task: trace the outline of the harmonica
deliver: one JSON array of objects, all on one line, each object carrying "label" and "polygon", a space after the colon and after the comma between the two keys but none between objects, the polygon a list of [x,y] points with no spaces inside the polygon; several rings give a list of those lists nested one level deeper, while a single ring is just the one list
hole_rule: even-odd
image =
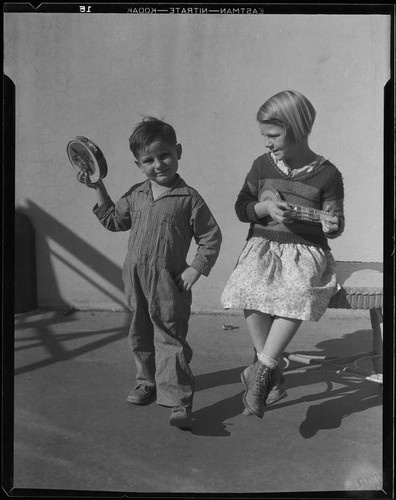
[{"label": "harmonica", "polygon": [[321,223],[321,221],[329,221],[335,216],[328,212],[317,209],[297,205],[287,202],[281,194],[280,192],[273,188],[265,187],[260,190],[258,197],[259,201],[264,201],[268,200],[273,201],[286,201],[289,206],[289,211],[292,218],[300,221],[312,223]]}]

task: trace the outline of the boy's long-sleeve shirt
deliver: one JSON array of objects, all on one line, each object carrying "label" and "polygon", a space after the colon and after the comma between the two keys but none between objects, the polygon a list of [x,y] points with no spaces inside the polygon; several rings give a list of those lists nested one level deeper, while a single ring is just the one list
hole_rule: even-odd
[{"label": "boy's long-sleeve shirt", "polygon": [[195,256],[190,265],[206,277],[217,260],[220,249],[222,238],[220,229],[206,203],[196,190],[187,185],[178,175],[178,181],[174,187],[162,194],[154,201],[149,180],[133,186],[115,203],[108,197],[102,205],[95,205],[93,211],[103,226],[110,231],[130,231],[128,243],[128,250],[124,265],[136,263],[154,265],[166,268],[175,276],[181,272],[187,267],[186,260],[190,245],[193,237],[198,246]]}]

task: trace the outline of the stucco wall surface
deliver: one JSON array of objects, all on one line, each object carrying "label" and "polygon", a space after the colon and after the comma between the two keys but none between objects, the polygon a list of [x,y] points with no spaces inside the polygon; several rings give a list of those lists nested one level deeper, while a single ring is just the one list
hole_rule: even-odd
[{"label": "stucco wall surface", "polygon": [[310,140],[311,147],[337,165],[344,175],[346,227],[344,235],[330,244],[335,258],[341,261],[382,262],[383,181],[383,88],[389,77],[389,17],[377,15],[155,15],[4,13],[4,72],[16,85],[16,207],[31,218],[36,234],[37,285],[39,306],[116,309],[124,307],[121,274],[128,234],[105,232],[91,212],[96,194],[78,183],[66,154],[66,144],[79,134],[88,137],[100,145],[110,168],[105,183],[115,201],[133,184],[144,179],[134,164],[128,145],[128,138],[134,126],[145,115],[153,115],[168,121],[174,126],[184,150],[179,172],[207,201],[223,231],[223,246],[217,264],[208,278],[202,278],[195,286],[193,307],[197,310],[219,310],[221,292],[243,246],[248,227],[237,220],[234,210],[235,199],[253,160],[266,150],[255,120],[256,111],[266,99],[280,90],[295,89],[306,95],[316,107],[317,116]]}]

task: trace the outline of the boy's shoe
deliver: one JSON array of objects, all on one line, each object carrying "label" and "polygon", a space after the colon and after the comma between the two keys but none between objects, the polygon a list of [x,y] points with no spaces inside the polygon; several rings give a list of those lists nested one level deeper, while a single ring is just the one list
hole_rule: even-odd
[{"label": "boy's shoe", "polygon": [[181,429],[191,429],[193,420],[191,414],[191,407],[187,406],[181,406],[177,407],[173,407],[172,410],[169,421],[170,425],[177,427]]},{"label": "boy's shoe", "polygon": [[156,388],[153,386],[148,386],[139,384],[129,393],[126,399],[128,403],[139,405],[146,405],[152,403],[156,398]]}]

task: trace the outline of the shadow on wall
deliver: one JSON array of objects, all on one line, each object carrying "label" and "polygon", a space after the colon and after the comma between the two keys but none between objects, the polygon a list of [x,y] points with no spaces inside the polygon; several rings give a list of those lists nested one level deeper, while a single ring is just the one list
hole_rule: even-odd
[{"label": "shadow on wall", "polygon": [[15,240],[14,271],[14,309],[15,313],[20,313],[30,311],[37,308],[37,291],[36,268],[35,239],[35,232],[32,224],[29,218],[18,210],[17,210],[14,217],[15,225],[15,229],[14,236]]},{"label": "shadow on wall", "polygon": [[[24,231],[34,231],[34,227],[28,228],[31,220],[36,228],[41,228],[34,233],[35,243],[29,251],[29,242],[25,234],[19,234],[15,249],[16,261],[15,272],[16,278],[16,288],[15,292],[16,300],[16,312],[24,312],[37,308],[74,309],[73,305],[68,303],[63,297],[59,288],[56,274],[53,269],[53,262],[57,261],[82,278],[111,300],[114,305],[124,310],[128,309],[125,303],[118,295],[111,292],[111,288],[124,293],[121,267],[114,263],[33,202],[28,200],[26,207],[16,209],[16,227],[19,221]],[[383,263],[341,262],[337,262],[337,270],[338,280],[342,284],[352,276],[362,272],[369,272],[382,275]],[[35,254],[40,258],[40,270],[44,270],[45,276],[38,274],[39,290],[23,277],[31,274],[28,279],[36,281],[35,270]],[[51,242],[55,242],[69,253],[78,263],[77,265],[58,252],[51,246]],[[92,271],[103,281],[107,282],[111,286],[95,281]],[[84,271],[84,268],[89,269],[89,273]]]},{"label": "shadow on wall", "polygon": [[[19,375],[50,366],[54,364],[71,360],[107,346],[121,339],[125,339],[130,325],[130,316],[128,312],[122,315],[117,314],[117,318],[112,326],[112,320],[107,318],[101,312],[100,321],[95,317],[97,313],[85,313],[63,314],[58,311],[49,311],[44,313],[38,310],[18,315],[15,322],[15,343],[14,352],[19,354],[21,360],[13,371],[14,375]],[[84,322],[83,317],[87,318],[88,322]]]},{"label": "shadow on wall", "polygon": [[[121,267],[116,265],[106,257],[37,205],[29,200],[25,208],[18,208],[17,213],[21,216],[26,216],[33,222],[34,226],[41,229],[35,232],[35,250],[40,259],[40,267],[45,270],[45,289],[38,291],[38,307],[69,309],[74,309],[62,296],[52,264],[55,259],[83,278],[102,293],[110,298],[116,304],[126,310],[126,304],[105,285],[97,283],[92,276],[84,271],[84,267],[89,268],[114,288],[123,292],[122,273]],[[51,247],[50,242],[55,242],[73,256],[81,265],[77,266]]]},{"label": "shadow on wall", "polygon": [[[130,326],[130,314],[124,303],[102,284],[100,285],[84,271],[84,266],[94,271],[110,285],[123,292],[124,288],[121,277],[121,268],[79,237],[33,202],[29,201],[25,207],[16,210],[15,223],[20,229],[18,237],[16,233],[15,297],[19,296],[19,304],[15,312],[26,312],[39,308],[63,309],[63,314],[52,310],[48,318],[36,320],[34,312],[20,315],[17,319],[17,330],[32,329],[33,334],[26,340],[43,346],[49,355],[15,370],[16,374],[25,373],[32,370],[70,359],[107,345],[124,337]],[[79,319],[73,313],[77,310],[66,302],[62,296],[52,264],[57,259],[71,270],[85,279],[113,301],[128,311],[121,322],[114,327],[94,328],[88,332],[79,330],[75,323]],[[35,255],[40,255],[40,268],[45,269],[45,278],[41,276],[45,286],[44,295],[49,301],[37,299],[36,272],[37,268]],[[78,262],[77,266],[55,251],[51,246],[52,241],[56,243],[72,255]],[[76,347],[67,348],[64,344],[71,341],[84,343]],[[57,333],[56,328],[63,326],[68,332]],[[34,226],[40,230],[34,230]],[[25,347],[21,346],[17,350]]]}]

